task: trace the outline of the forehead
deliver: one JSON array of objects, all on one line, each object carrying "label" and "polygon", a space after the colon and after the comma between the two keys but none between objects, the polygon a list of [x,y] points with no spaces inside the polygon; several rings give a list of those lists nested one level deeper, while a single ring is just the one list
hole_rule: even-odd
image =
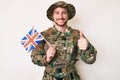
[{"label": "forehead", "polygon": [[55,11],[66,11],[67,13],[67,9],[62,7],[58,7],[53,10]]}]

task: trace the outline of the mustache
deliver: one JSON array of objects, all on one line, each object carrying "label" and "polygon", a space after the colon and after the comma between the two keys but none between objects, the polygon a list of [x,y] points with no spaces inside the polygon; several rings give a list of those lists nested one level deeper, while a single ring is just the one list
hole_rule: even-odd
[{"label": "mustache", "polygon": [[66,20],[63,18],[59,18],[56,20]]}]

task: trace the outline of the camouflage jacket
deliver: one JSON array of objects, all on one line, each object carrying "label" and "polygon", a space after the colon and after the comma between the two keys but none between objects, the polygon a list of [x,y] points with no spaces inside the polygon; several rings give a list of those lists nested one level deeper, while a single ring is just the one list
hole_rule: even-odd
[{"label": "camouflage jacket", "polygon": [[46,52],[49,47],[49,45],[44,41],[43,41],[38,45],[35,47],[31,54],[32,61],[35,65],[36,64],[40,66],[43,66],[48,67],[48,66],[52,68],[56,68],[62,65],[67,66],[73,65],[75,64],[77,60],[77,56],[80,55],[81,59],[82,60],[86,63],[91,64],[95,62],[96,58],[96,54],[97,52],[91,43],[89,41],[88,47],[87,49],[83,51],[78,48],[78,44],[76,43],[78,43],[79,35],[79,30],[73,29],[70,27],[69,26],[65,32],[62,32],[64,33],[58,31],[55,27],[52,27],[48,29],[47,30],[42,32],[43,35],[46,39],[51,45],[56,45],[57,49],[56,47],[56,52],[55,56],[52,60],[51,62],[47,63],[46,58]]}]

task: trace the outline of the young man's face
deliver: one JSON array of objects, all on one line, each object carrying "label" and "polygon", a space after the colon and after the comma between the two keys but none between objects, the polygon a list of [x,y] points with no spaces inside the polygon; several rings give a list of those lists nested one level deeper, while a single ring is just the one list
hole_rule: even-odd
[{"label": "young man's face", "polygon": [[66,24],[68,20],[68,16],[69,18],[67,10],[64,8],[59,7],[55,9],[53,13],[53,19],[56,25],[61,26],[67,25]]}]

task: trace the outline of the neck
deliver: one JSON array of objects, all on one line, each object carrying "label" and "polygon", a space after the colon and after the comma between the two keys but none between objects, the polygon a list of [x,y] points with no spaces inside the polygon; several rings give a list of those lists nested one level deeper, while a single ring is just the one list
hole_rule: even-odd
[{"label": "neck", "polygon": [[67,28],[67,24],[62,26],[56,25],[57,24],[54,25],[57,30],[61,32],[65,32],[66,28]]}]

